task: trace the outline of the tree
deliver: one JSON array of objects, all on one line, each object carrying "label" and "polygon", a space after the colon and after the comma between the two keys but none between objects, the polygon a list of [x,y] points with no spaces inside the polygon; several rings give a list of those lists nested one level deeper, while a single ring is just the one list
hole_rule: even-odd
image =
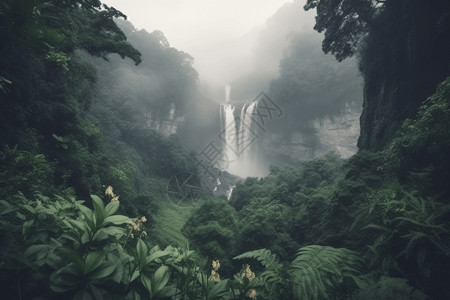
[{"label": "tree", "polygon": [[183,234],[187,237],[194,247],[198,247],[199,252],[206,257],[213,259],[221,259],[223,274],[232,275],[232,267],[231,258],[235,250],[235,245],[234,245],[238,230],[237,223],[237,215],[235,210],[224,200],[208,200],[201,205],[192,215],[187,221],[182,230]]},{"label": "tree", "polygon": [[125,17],[122,13],[97,1],[53,0],[49,1],[27,0],[5,0],[0,2],[0,84],[0,145],[18,145],[18,149],[37,154],[44,153],[48,162],[55,161],[55,184],[59,186],[67,184],[72,186],[82,195],[97,192],[101,185],[98,168],[101,161],[105,160],[99,153],[99,131],[92,119],[88,118],[86,113],[93,93],[96,74],[92,67],[81,60],[77,50],[84,50],[93,55],[104,57],[108,53],[116,53],[123,57],[130,57],[136,64],[141,61],[140,52],[127,42],[125,34],[115,25],[114,18]]},{"label": "tree", "polygon": [[104,57],[109,53],[118,53],[122,58],[129,57],[138,65],[141,60],[140,53],[127,42],[125,35],[114,22],[114,18],[127,18],[124,14],[114,8],[103,4],[97,0],[54,0],[43,3],[32,0],[6,0],[0,4],[0,15],[3,19],[0,23],[0,36],[5,38],[2,44],[6,45],[17,40],[23,42],[36,50],[42,50],[47,53],[57,51],[60,55],[73,53],[75,49],[84,49],[92,55]]},{"label": "tree", "polygon": [[368,31],[368,25],[375,14],[381,1],[363,0],[308,0],[304,7],[305,11],[316,8],[317,9],[316,24],[314,29],[320,32],[324,32],[325,36],[322,44],[322,48],[325,53],[332,53],[339,61],[352,56],[357,52],[362,39]]}]

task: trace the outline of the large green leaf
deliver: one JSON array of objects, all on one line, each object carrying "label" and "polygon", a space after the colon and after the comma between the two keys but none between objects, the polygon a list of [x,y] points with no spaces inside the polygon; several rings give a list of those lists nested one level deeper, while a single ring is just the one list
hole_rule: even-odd
[{"label": "large green leaf", "polygon": [[84,217],[84,220],[91,230],[91,231],[95,231],[95,225],[93,217],[93,211],[87,207],[83,205],[79,205],[78,207],[82,213]]},{"label": "large green leaf", "polygon": [[216,283],[214,282],[211,287],[208,291],[207,293],[208,295],[208,299],[224,299],[225,295],[229,294],[230,288],[229,281],[230,280],[226,279],[225,280],[221,280],[221,281]]},{"label": "large green leaf", "polygon": [[104,223],[104,225],[110,224],[110,223],[115,225],[128,224],[132,223],[132,219],[126,216],[122,215],[113,215],[105,218]]},{"label": "large green leaf", "polygon": [[147,264],[161,257],[163,257],[171,254],[171,252],[166,250],[157,250],[159,251],[154,252],[148,256],[146,260],[147,262]]},{"label": "large green leaf", "polygon": [[92,240],[95,241],[101,241],[107,239],[111,237],[115,237],[118,238],[124,235],[125,234],[125,230],[126,229],[115,226],[110,226],[108,227],[99,229],[94,235]]},{"label": "large green leaf", "polygon": [[105,217],[111,216],[112,215],[116,212],[119,207],[119,201],[111,201],[105,208]]},{"label": "large green leaf", "polygon": [[73,225],[80,230],[82,231],[80,232],[84,232],[89,230],[88,224],[86,222],[77,220],[69,219],[68,218],[68,222],[72,225]]},{"label": "large green leaf", "polygon": [[96,227],[99,228],[102,226],[105,219],[105,210],[103,202],[99,197],[95,195],[91,195],[91,199],[93,200],[94,211],[95,221]]},{"label": "large green leaf", "polygon": [[152,276],[151,282],[152,284],[152,291],[155,296],[159,292],[165,287],[169,280],[169,276],[170,274],[169,269],[168,267],[163,265],[158,268]]},{"label": "large green leaf", "polygon": [[137,261],[141,270],[143,268],[147,265],[147,261],[146,259],[148,250],[146,244],[141,240],[143,239],[139,239],[137,243],[136,250],[137,248]]},{"label": "large green leaf", "polygon": [[112,274],[115,270],[117,266],[117,263],[115,262],[111,262],[103,261],[102,265],[92,272],[89,276],[92,279],[102,279],[106,278]]},{"label": "large green leaf", "polygon": [[150,299],[151,299],[153,295],[152,292],[152,286],[150,278],[148,278],[145,274],[141,274],[140,278],[143,285],[149,294]]},{"label": "large green leaf", "polygon": [[86,256],[85,263],[85,269],[84,273],[87,274],[98,268],[102,263],[104,261],[105,257],[104,253],[100,251],[95,251],[97,252],[91,252]]}]

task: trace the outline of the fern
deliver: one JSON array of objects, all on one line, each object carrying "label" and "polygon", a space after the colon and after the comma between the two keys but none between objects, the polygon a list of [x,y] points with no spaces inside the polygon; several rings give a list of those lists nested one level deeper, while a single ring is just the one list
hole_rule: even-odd
[{"label": "fern", "polygon": [[436,203],[433,198],[427,198],[417,197],[412,194],[407,194],[405,210],[405,213],[395,219],[398,223],[399,228],[405,229],[406,233],[402,237],[407,244],[401,255],[409,256],[414,252],[423,247],[427,248],[426,244],[431,243],[445,255],[450,256],[450,246],[448,240],[450,233],[442,219],[448,212],[450,208],[449,204]]},{"label": "fern", "polygon": [[238,256],[234,257],[234,259],[242,259],[249,258],[258,260],[265,267],[265,271],[263,272],[257,277],[256,282],[257,285],[264,286],[267,291],[269,295],[273,295],[280,287],[280,285],[283,285],[283,278],[282,274],[283,266],[280,262],[278,256],[267,249],[263,249],[255,250],[246,252]]},{"label": "fern", "polygon": [[276,254],[273,254],[270,250],[266,249],[262,248],[264,249],[260,249],[246,252],[238,256],[234,257],[234,259],[241,259],[250,258],[255,259],[261,262],[261,263],[266,269],[274,271],[276,270],[280,270],[282,268],[282,264],[280,263],[278,258]]},{"label": "fern", "polygon": [[[431,253],[450,257],[450,245],[449,241],[450,231],[447,224],[448,215],[450,211],[450,204],[437,202],[433,197],[419,197],[417,191],[408,192],[403,190],[398,199],[394,199],[388,198],[381,202],[379,208],[382,212],[383,218],[377,222],[362,227],[363,230],[375,230],[378,234],[373,240],[373,244],[368,246],[370,251],[374,254],[372,263],[375,263],[381,266],[383,271],[387,273],[393,269],[400,273],[405,274],[398,263],[398,258],[403,256],[403,259],[416,259],[418,269],[423,271],[432,260]],[[396,245],[395,249],[392,245]]]},{"label": "fern", "polygon": [[329,298],[329,293],[342,285],[345,279],[350,278],[358,285],[359,281],[358,277],[361,273],[362,260],[358,253],[344,248],[335,248],[328,246],[311,245],[299,249],[297,256],[292,263],[289,271],[293,285],[293,291],[295,299],[310,299]]}]

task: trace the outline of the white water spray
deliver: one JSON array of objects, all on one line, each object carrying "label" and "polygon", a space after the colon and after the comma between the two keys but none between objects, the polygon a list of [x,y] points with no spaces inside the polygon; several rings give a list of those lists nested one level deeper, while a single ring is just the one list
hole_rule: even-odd
[{"label": "white water spray", "polygon": [[253,176],[260,176],[262,171],[258,164],[257,137],[258,139],[257,128],[253,116],[257,108],[258,102],[254,101],[250,103],[244,103],[241,110],[239,118],[235,117],[235,112],[237,105],[230,103],[230,92],[231,88],[228,84],[225,88],[225,102],[221,107],[221,115],[223,128],[224,150],[229,162],[229,168],[225,171],[242,177]]}]

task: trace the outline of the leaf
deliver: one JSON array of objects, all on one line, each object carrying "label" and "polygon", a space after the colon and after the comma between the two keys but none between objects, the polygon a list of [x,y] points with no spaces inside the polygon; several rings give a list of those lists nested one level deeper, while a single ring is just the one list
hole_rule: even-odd
[{"label": "leaf", "polygon": [[91,195],[91,199],[93,200],[94,212],[96,228],[98,228],[102,226],[105,219],[105,210],[103,202],[99,197],[95,195]]},{"label": "leaf", "polygon": [[141,240],[143,239],[139,239],[137,243],[136,250],[137,248],[137,258],[140,269],[147,265],[147,259],[146,261],[147,252],[148,250],[146,244]]},{"label": "leaf", "polygon": [[112,215],[118,210],[119,206],[119,201],[111,201],[105,208],[105,217],[111,216]]},{"label": "leaf", "polygon": [[72,290],[80,284],[83,278],[77,269],[73,268],[73,266],[66,266],[54,272],[50,275],[50,289],[58,293],[68,292],[66,291]]},{"label": "leaf", "polygon": [[115,270],[118,264],[116,261],[116,263],[105,261],[104,261],[102,265],[92,272],[89,276],[92,279],[101,279],[106,278],[112,274]]},{"label": "leaf", "polygon": [[273,254],[270,250],[266,249],[262,248],[264,249],[255,250],[246,252],[240,255],[233,258],[234,259],[254,258],[261,262],[267,269],[274,271],[280,270],[282,268],[282,264],[280,263],[278,258],[276,254]]},{"label": "leaf", "polygon": [[52,134],[52,137],[56,140],[61,143],[66,143],[70,141],[70,138],[68,137],[59,136],[55,134]]},{"label": "leaf", "polygon": [[23,255],[26,258],[40,266],[44,265],[46,263],[46,259],[45,259],[48,253],[52,248],[51,246],[43,244],[38,244],[40,245],[33,245],[26,249],[26,250]]},{"label": "leaf", "polygon": [[136,290],[132,290],[125,296],[125,300],[141,300],[141,298],[137,291]]},{"label": "leaf", "polygon": [[4,200],[0,200],[0,202],[4,207],[3,206],[1,210],[0,208],[0,216],[3,215],[7,214],[14,211],[18,209],[17,207],[10,204],[6,201]]},{"label": "leaf", "polygon": [[164,288],[169,280],[169,275],[170,275],[168,267],[163,265],[158,268],[152,276],[151,283],[152,281],[152,291],[154,295]]},{"label": "leaf", "polygon": [[152,287],[150,278],[148,278],[145,274],[141,274],[140,278],[143,285],[149,294],[150,298],[151,299],[153,295],[152,292]]},{"label": "leaf", "polygon": [[367,229],[374,229],[390,233],[391,231],[392,230],[384,226],[375,224],[369,224],[365,226],[360,229],[364,229],[362,230]]},{"label": "leaf", "polygon": [[98,251],[94,252],[90,252],[86,257],[85,262],[85,267],[84,274],[87,274],[98,268],[102,263],[105,257],[105,256],[102,252]]},{"label": "leaf", "polygon": [[130,282],[130,283],[134,281],[135,279],[139,277],[140,273],[139,269],[135,269],[131,277]]},{"label": "leaf", "polygon": [[296,298],[312,298],[317,299],[320,295],[327,299],[329,291],[333,290],[343,283],[345,277],[353,278],[361,273],[360,268],[362,261],[358,253],[344,248],[335,248],[328,246],[311,245],[299,249],[296,257],[292,263],[289,272],[293,281],[294,287],[293,291]]},{"label": "leaf", "polygon": [[212,288],[211,288],[207,291],[207,295],[208,295],[207,299],[224,299],[224,298],[228,293],[230,289],[229,285],[229,281],[230,280],[226,279],[219,282],[215,283],[212,284]]},{"label": "leaf", "polygon": [[126,216],[122,215],[111,215],[113,216],[109,216],[104,219],[104,225],[109,224],[111,224],[110,223],[115,225],[128,224],[132,223],[132,219]]},{"label": "leaf", "polygon": [[95,224],[93,218],[93,211],[87,207],[83,205],[79,205],[78,207],[82,213],[84,217],[84,220],[92,232],[93,231],[95,230]]},{"label": "leaf", "polygon": [[112,236],[118,238],[124,235],[126,229],[114,226],[109,226],[111,227],[102,228],[97,231],[94,235],[92,239],[94,241],[101,241],[107,239]]},{"label": "leaf", "polygon": [[21,220],[25,221],[26,219],[25,215],[21,214],[23,213],[17,212],[16,213],[17,218],[19,218]]},{"label": "leaf", "polygon": [[146,260],[147,264],[148,264],[153,261],[157,259],[158,258],[166,256],[171,254],[172,253],[166,250],[159,250],[149,255]]},{"label": "leaf", "polygon": [[73,265],[75,268],[74,268],[78,273],[83,274],[85,273],[85,262],[79,257],[78,253],[68,249],[65,249],[64,254],[70,261]]},{"label": "leaf", "polygon": [[61,238],[64,238],[73,242],[76,244],[79,244],[80,242],[79,237],[73,234],[63,233],[61,236]]},{"label": "leaf", "polygon": [[23,223],[22,230],[23,235],[26,236],[26,235],[28,231],[32,226],[34,223],[34,219],[30,219],[32,220],[28,220]]},{"label": "leaf", "polygon": [[90,240],[90,235],[89,231],[85,231],[85,233],[84,231],[81,237],[81,244],[83,244],[83,245],[89,242]]},{"label": "leaf", "polygon": [[78,220],[68,219],[68,223],[75,226],[77,228],[83,232],[88,231],[89,229],[88,224],[87,226],[86,222],[80,221]]}]

